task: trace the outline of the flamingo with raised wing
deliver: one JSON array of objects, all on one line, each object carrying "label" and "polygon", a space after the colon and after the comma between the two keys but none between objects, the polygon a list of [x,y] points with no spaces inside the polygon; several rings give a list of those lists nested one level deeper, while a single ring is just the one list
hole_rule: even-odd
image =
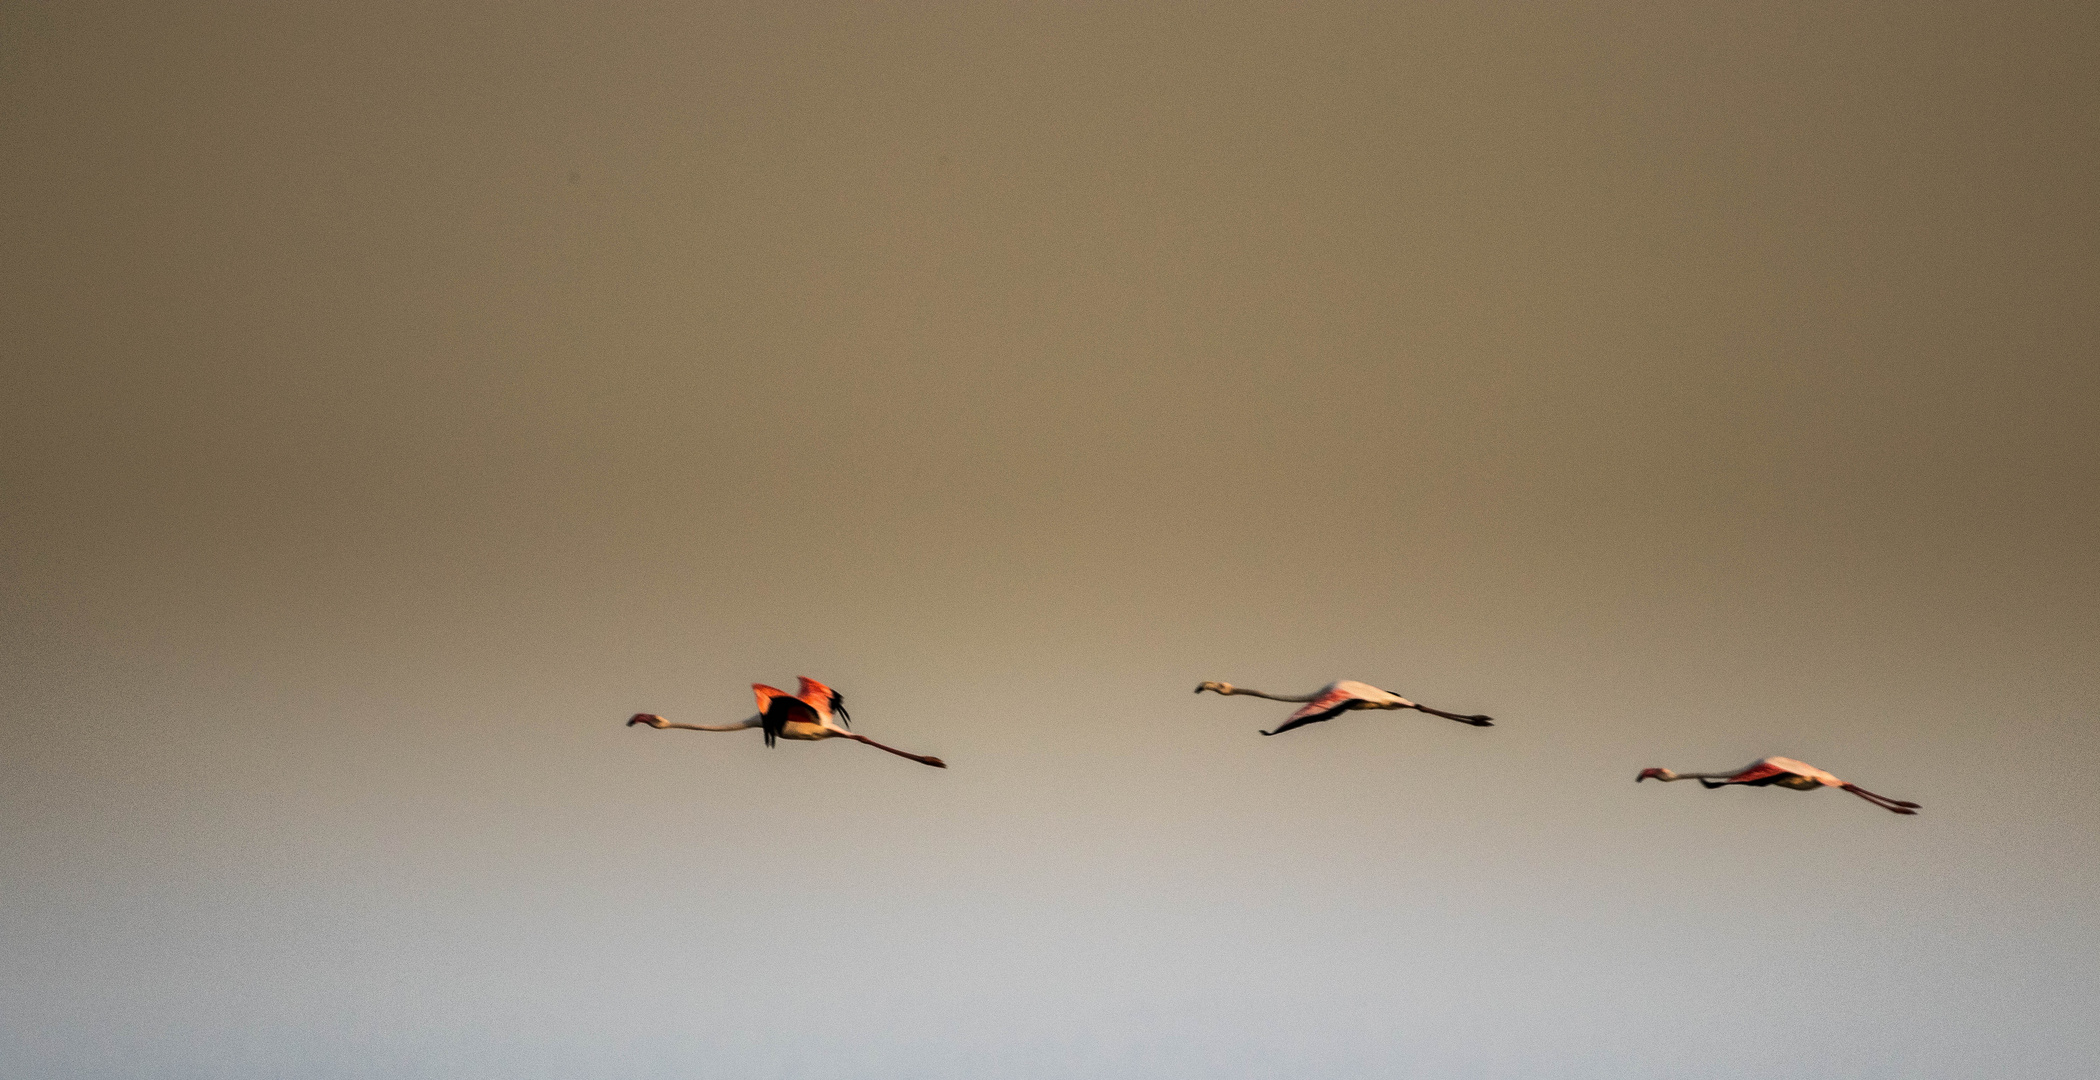
[{"label": "flamingo with raised wing", "polygon": [[1875,805],[1897,814],[1912,815],[1920,808],[1919,804],[1887,798],[1868,791],[1822,770],[1799,761],[1782,757],[1766,757],[1738,771],[1717,773],[1679,774],[1663,768],[1646,768],[1636,778],[1636,783],[1652,778],[1665,782],[1689,779],[1698,780],[1707,790],[1732,785],[1759,786],[1780,786],[1803,791],[1824,787],[1834,787],[1850,792]]},{"label": "flamingo with raised wing", "polygon": [[1412,709],[1475,726],[1492,726],[1493,722],[1489,716],[1454,714],[1425,706],[1365,683],[1345,680],[1333,683],[1315,693],[1301,696],[1279,696],[1223,682],[1205,681],[1195,688],[1195,692],[1211,691],[1225,696],[1238,695],[1254,696],[1278,701],[1307,703],[1273,730],[1260,732],[1266,736],[1276,735],[1304,725],[1331,719],[1349,711],[1369,709]]},{"label": "flamingo with raised wing", "polygon": [[671,722],[656,714],[637,713],[626,722],[629,727],[642,723],[655,728],[706,731],[737,731],[760,727],[767,746],[773,746],[776,739],[811,741],[844,737],[933,767],[947,768],[941,758],[907,753],[850,731],[850,718],[843,705],[842,694],[808,677],[798,677],[800,693],[793,695],[764,684],[752,684],[760,713],[730,725],[697,725]]}]

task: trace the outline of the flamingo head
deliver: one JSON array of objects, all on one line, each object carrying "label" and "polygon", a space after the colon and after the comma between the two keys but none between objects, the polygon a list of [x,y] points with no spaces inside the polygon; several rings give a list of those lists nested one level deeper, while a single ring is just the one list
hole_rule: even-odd
[{"label": "flamingo head", "polygon": [[1207,690],[1224,695],[1231,695],[1234,690],[1232,684],[1224,682],[1206,681],[1195,688],[1194,692],[1199,693]]},{"label": "flamingo head", "polygon": [[655,714],[637,713],[627,721],[627,726],[633,726],[637,724],[645,724],[660,729],[665,728],[669,722],[664,718]]},{"label": "flamingo head", "polygon": [[1667,782],[1676,779],[1676,775],[1666,768],[1648,768],[1641,771],[1636,779],[1636,783],[1652,778]]}]

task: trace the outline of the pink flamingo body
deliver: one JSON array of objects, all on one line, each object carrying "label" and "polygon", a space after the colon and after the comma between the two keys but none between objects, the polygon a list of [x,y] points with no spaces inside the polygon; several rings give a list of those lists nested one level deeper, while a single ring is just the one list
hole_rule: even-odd
[{"label": "pink flamingo body", "polygon": [[659,729],[675,729],[705,731],[738,731],[757,727],[763,731],[767,747],[775,745],[776,739],[812,741],[843,737],[937,768],[947,768],[941,758],[907,753],[850,731],[850,717],[843,705],[842,694],[808,677],[798,677],[800,693],[792,695],[764,684],[751,684],[760,712],[744,721],[727,725],[702,725],[674,723],[656,714],[637,713],[626,722],[628,726],[643,724]]},{"label": "pink flamingo body", "polygon": [[1803,791],[1832,786],[1850,792],[1875,805],[1897,814],[1912,815],[1920,808],[1919,804],[1891,799],[1875,794],[1806,763],[1782,757],[1766,757],[1738,771],[1724,773],[1678,774],[1663,768],[1646,768],[1636,777],[1637,782],[1652,778],[1665,782],[1696,778],[1705,788],[1712,789],[1732,785],[1759,786],[1779,786]]},{"label": "pink flamingo body", "polygon": [[1306,704],[1273,730],[1260,732],[1266,736],[1278,734],[1309,724],[1328,720],[1350,711],[1372,709],[1381,710],[1412,709],[1475,726],[1492,726],[1493,720],[1488,716],[1454,714],[1418,704],[1400,696],[1362,682],[1344,680],[1333,683],[1313,694],[1294,696],[1273,695],[1223,682],[1204,682],[1194,689],[1196,693],[1211,691],[1225,696],[1246,695],[1287,702],[1302,702]]}]

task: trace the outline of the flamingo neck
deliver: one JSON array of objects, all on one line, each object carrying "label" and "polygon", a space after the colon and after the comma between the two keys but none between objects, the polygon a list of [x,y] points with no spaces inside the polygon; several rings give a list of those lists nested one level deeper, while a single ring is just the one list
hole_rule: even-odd
[{"label": "flamingo neck", "polygon": [[1311,694],[1292,696],[1276,695],[1249,688],[1233,686],[1227,692],[1231,694],[1239,695],[1254,696],[1271,700],[1294,703],[1304,703],[1313,701],[1319,695]]}]

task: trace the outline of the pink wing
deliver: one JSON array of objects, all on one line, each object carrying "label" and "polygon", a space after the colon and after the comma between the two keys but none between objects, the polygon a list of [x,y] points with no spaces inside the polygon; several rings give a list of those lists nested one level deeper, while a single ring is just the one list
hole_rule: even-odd
[{"label": "pink wing", "polygon": [[1748,783],[1776,776],[1792,774],[1792,770],[1774,764],[1769,758],[1757,763],[1734,775],[1727,778],[1723,783]]},{"label": "pink wing", "polygon": [[751,684],[761,712],[761,726],[764,731],[767,745],[771,747],[790,721],[811,722],[820,720],[814,710],[806,703],[778,689],[762,684]]},{"label": "pink wing", "polygon": [[797,698],[810,705],[826,722],[835,719],[850,730],[850,715],[845,708],[842,695],[826,685],[804,676],[798,676],[801,691]]},{"label": "pink wing", "polygon": [[790,697],[786,692],[764,684],[752,684],[759,711],[762,715],[770,710],[772,700],[777,698]]},{"label": "pink wing", "polygon": [[1321,714],[1332,712],[1347,702],[1357,700],[1355,695],[1337,688],[1330,688],[1287,718],[1286,724]]},{"label": "pink wing", "polygon": [[1330,719],[1348,710],[1354,702],[1362,700],[1358,695],[1336,687],[1330,687],[1294,713],[1274,729],[1263,734],[1272,735],[1279,734],[1301,726]]},{"label": "pink wing", "polygon": [[795,696],[823,713],[830,713],[832,701],[839,696],[833,689],[817,681],[804,676],[798,676],[799,691]]}]

